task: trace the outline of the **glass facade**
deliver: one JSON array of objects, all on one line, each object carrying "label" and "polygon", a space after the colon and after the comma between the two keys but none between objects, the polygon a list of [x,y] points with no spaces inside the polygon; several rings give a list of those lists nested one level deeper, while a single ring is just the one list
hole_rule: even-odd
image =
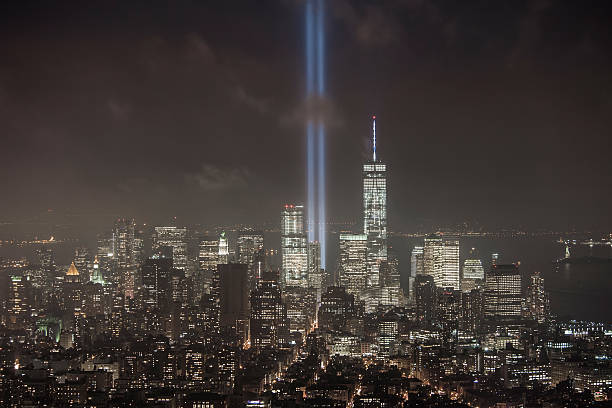
[{"label": "glass facade", "polygon": [[283,283],[288,286],[295,286],[308,287],[308,267],[307,240],[304,227],[304,208],[300,205],[285,205],[282,211],[281,222],[281,247],[283,278]]},{"label": "glass facade", "polygon": [[387,190],[386,165],[379,162],[371,162],[363,165],[363,197],[364,219],[364,233],[367,237],[368,241],[367,280],[368,285],[379,285],[379,275],[380,263],[387,260],[387,211],[386,206]]}]

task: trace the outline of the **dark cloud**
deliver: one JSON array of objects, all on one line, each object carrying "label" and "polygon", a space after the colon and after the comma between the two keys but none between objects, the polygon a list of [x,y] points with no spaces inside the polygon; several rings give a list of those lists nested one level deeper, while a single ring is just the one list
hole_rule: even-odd
[{"label": "dark cloud", "polygon": [[187,222],[277,221],[280,202],[304,202],[304,122],[321,116],[328,125],[328,214],[335,220],[357,220],[361,210],[360,165],[369,154],[370,116],[378,114],[379,152],[390,168],[390,219],[393,229],[411,229],[429,219],[440,223],[478,219],[483,225],[510,224],[559,227],[610,228],[612,199],[610,191],[609,129],[612,125],[611,7],[608,2],[532,1],[336,0],[327,2],[327,97],[317,100],[304,100],[304,21],[302,1],[174,2],[171,6],[155,0],[147,3],[127,2],[10,3],[0,15],[0,55],[0,133],[3,139],[0,179],[4,193],[0,208],[4,218],[24,216],[48,209],[123,214],[154,221],[179,212]]},{"label": "dark cloud", "polygon": [[189,173],[185,175],[186,180],[191,183],[195,183],[199,188],[205,191],[215,191],[242,188],[246,187],[252,177],[251,173],[246,167],[242,167],[229,169],[222,169],[210,164],[204,164],[198,172],[193,173]]}]

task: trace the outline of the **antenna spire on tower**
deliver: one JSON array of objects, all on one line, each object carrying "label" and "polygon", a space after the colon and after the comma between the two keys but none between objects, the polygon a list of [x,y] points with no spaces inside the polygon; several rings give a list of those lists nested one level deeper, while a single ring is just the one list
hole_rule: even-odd
[{"label": "antenna spire on tower", "polygon": [[373,161],[376,162],[376,116],[374,115],[372,116],[373,122]]}]

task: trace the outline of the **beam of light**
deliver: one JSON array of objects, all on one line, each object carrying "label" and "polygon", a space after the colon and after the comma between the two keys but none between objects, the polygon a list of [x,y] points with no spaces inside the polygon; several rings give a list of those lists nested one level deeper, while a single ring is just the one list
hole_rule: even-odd
[{"label": "beam of light", "polygon": [[324,0],[306,0],[306,92],[308,119],[306,124],[307,142],[307,187],[308,241],[319,241],[321,248],[321,267],[325,269],[326,249],[326,218],[325,157],[325,125],[321,110],[321,105],[325,92],[325,42],[324,19]]},{"label": "beam of light", "polygon": [[318,0],[317,15],[317,71],[318,91],[320,97],[324,95],[325,91],[325,73],[324,69],[325,65],[325,42],[324,19],[324,13],[323,0]]},{"label": "beam of light", "polygon": [[316,224],[315,219],[315,159],[314,154],[315,146],[315,131],[313,121],[309,120],[307,124],[307,150],[308,154],[307,159],[307,203],[308,207],[307,209],[308,223],[307,227],[308,235],[308,239],[310,242],[315,241],[315,228]]},{"label": "beam of light", "polygon": [[308,1],[306,4],[306,65],[307,97],[310,97],[314,89],[314,43],[313,12],[313,7],[312,2]]},{"label": "beam of light", "polygon": [[318,225],[319,229],[318,234],[318,238],[320,245],[321,267],[325,270],[326,260],[326,232],[325,195],[325,128],[323,122],[319,122],[318,131],[318,202]]},{"label": "beam of light", "polygon": [[375,114],[372,118],[373,120],[373,161],[376,162],[376,118]]},{"label": "beam of light", "polygon": [[[315,140],[315,132],[312,118],[308,118],[307,127],[307,220],[308,241],[314,241],[316,232],[315,227],[316,223],[315,204]],[[312,95],[315,90],[314,85],[315,80],[314,73],[315,58],[314,51],[314,29],[313,6],[311,1],[306,2],[306,94],[307,104],[311,104]]]},{"label": "beam of light", "polygon": [[[324,119],[319,111],[318,142],[318,189],[317,193],[318,199],[318,240],[320,244],[321,268],[326,268],[326,191],[325,158],[325,126]],[[324,17],[324,0],[317,0],[317,21],[316,25],[317,37],[317,84],[320,102],[325,94],[325,42]]]}]

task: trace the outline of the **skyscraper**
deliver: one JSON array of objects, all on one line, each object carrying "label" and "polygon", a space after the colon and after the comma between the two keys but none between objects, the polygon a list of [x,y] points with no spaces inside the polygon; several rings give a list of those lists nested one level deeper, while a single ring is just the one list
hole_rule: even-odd
[{"label": "skyscraper", "polygon": [[476,251],[473,247],[469,252],[468,258],[464,260],[463,267],[461,283],[461,290],[464,292],[469,292],[479,286],[484,282],[484,270],[481,259],[477,258]]},{"label": "skyscraper", "polygon": [[459,251],[459,239],[444,239],[443,242],[442,254],[443,258],[442,263],[442,274],[437,285],[444,288],[451,288],[455,290],[460,290],[460,274]]},{"label": "skyscraper", "polygon": [[170,275],[173,263],[173,259],[156,257],[147,259],[141,267],[141,275],[143,290],[143,301],[146,306],[152,309],[162,309],[167,305],[170,299]]},{"label": "skyscraper", "polygon": [[303,206],[299,205],[285,205],[282,211],[281,222],[281,248],[283,280],[284,285],[308,287],[308,270],[307,241],[304,229],[304,217]]},{"label": "skyscraper", "polygon": [[133,298],[134,294],[135,276],[134,247],[134,232],[135,224],[134,219],[128,218],[121,218],[116,220],[114,225],[112,241],[113,245],[113,259],[117,269],[114,281],[118,283],[123,293],[126,298]]},{"label": "skyscraper", "polygon": [[31,321],[31,315],[30,311],[32,306],[32,288],[29,279],[24,275],[12,275],[8,277],[9,283],[9,288],[7,309],[8,315],[7,325],[9,329],[24,329],[28,327]]},{"label": "skyscraper", "polygon": [[256,289],[251,292],[250,301],[251,307],[250,322],[251,344],[254,347],[276,347],[287,342],[289,333],[289,326],[286,307],[282,301],[281,294],[278,282],[278,272],[264,272],[258,281]]},{"label": "skyscraper", "polygon": [[159,227],[155,227],[155,233],[153,239],[153,248],[154,252],[160,252],[165,247],[170,247],[172,250],[172,256],[174,268],[185,270],[187,269],[187,229],[173,226],[163,226]]},{"label": "skyscraper", "polygon": [[436,294],[436,289],[433,277],[424,273],[423,275],[417,275],[415,279],[414,287],[417,319],[430,323],[434,320],[435,316]]},{"label": "skyscraper", "polygon": [[239,335],[245,340],[247,332],[241,330],[249,315],[249,294],[247,264],[229,263],[231,264],[219,264],[217,272],[218,274],[218,287],[220,319],[220,323],[222,327],[234,327]]},{"label": "skyscraper", "polygon": [[80,278],[82,282],[86,282],[89,280],[89,276],[91,267],[91,260],[88,248],[82,247],[75,248],[74,263],[76,268],[80,274]]},{"label": "skyscraper", "polygon": [[367,262],[368,240],[366,234],[340,234],[339,272],[339,279],[340,285],[346,289],[347,293],[352,294],[358,298],[362,295],[362,291],[367,287]]},{"label": "skyscraper", "polygon": [[527,304],[529,308],[529,312],[532,318],[539,323],[543,323],[549,318],[549,298],[544,286],[544,278],[542,278],[539,272],[534,272],[530,279],[527,297]]},{"label": "skyscraper", "polygon": [[322,294],[321,301],[321,305],[318,311],[318,317],[319,327],[325,330],[342,330],[345,326],[348,320],[356,316],[355,302],[354,295],[347,293],[343,287],[332,286],[327,288],[326,292]]},{"label": "skyscraper", "polygon": [[373,115],[373,141],[372,160],[363,165],[363,187],[364,233],[368,238],[367,284],[375,286],[379,285],[379,273],[380,263],[387,260],[387,219],[386,204],[387,190],[386,165],[377,159],[376,144],[376,119]]},{"label": "skyscraper", "polygon": [[430,236],[425,238],[425,242],[423,252],[423,272],[427,275],[432,276],[437,287],[459,289],[460,285],[459,281],[460,277],[459,256],[459,241],[456,239],[443,239],[437,236]]},{"label": "skyscraper", "polygon": [[219,239],[218,256],[219,264],[227,264],[229,261],[229,246],[225,231],[224,231],[220,233]]},{"label": "skyscraper", "polygon": [[431,235],[424,239],[423,260],[423,273],[434,278],[434,282],[437,282],[442,272],[443,256],[443,250],[442,237]]},{"label": "skyscraper", "polygon": [[117,266],[121,269],[128,268],[132,268],[134,265],[134,230],[135,226],[134,219],[130,218],[120,218],[115,221],[112,239],[112,249],[113,257]]},{"label": "skyscraper", "polygon": [[522,293],[520,272],[518,266],[514,264],[505,265],[501,264],[494,264],[487,275],[484,290],[484,314],[486,319],[510,319],[519,318],[521,315]]},{"label": "skyscraper", "polygon": [[424,274],[424,258],[423,254],[424,246],[415,246],[411,253],[411,266],[409,280],[409,297],[411,300],[415,300],[414,293],[414,285],[416,276]]},{"label": "skyscraper", "polygon": [[264,234],[260,231],[247,230],[239,232],[237,240],[237,251],[236,258],[239,263],[243,263],[248,265],[249,273],[250,288],[254,288],[258,271],[264,266],[259,264],[265,256],[263,252],[264,250]]},{"label": "skyscraper", "polygon": [[317,299],[320,299],[324,278],[321,267],[321,261],[320,246],[319,242],[315,241],[308,243],[307,251],[308,255],[308,275],[309,287],[317,290]]},{"label": "skyscraper", "polygon": [[198,259],[199,269],[195,276],[196,297],[201,297],[201,294],[210,293],[212,284],[213,275],[216,271],[219,260],[219,243],[218,239],[209,237],[201,239],[199,246]]}]

